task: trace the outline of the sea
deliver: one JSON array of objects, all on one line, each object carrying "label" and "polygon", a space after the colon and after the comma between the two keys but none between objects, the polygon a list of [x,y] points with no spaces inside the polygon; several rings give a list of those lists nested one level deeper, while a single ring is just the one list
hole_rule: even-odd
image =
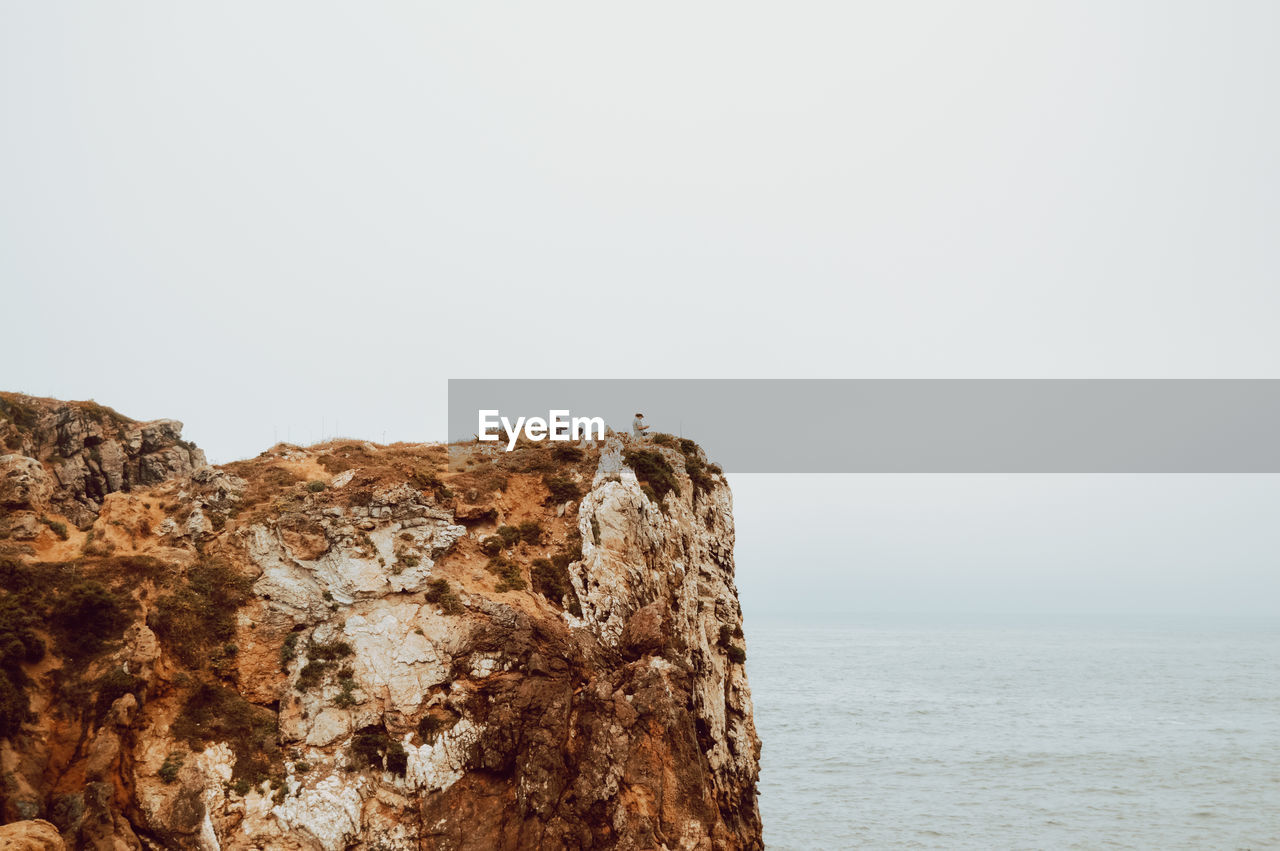
[{"label": "sea", "polygon": [[810,623],[747,619],[747,667],[762,750],[759,800],[769,851],[859,848],[1024,849],[1280,849],[1280,619],[1126,616],[1067,617],[876,615]]}]

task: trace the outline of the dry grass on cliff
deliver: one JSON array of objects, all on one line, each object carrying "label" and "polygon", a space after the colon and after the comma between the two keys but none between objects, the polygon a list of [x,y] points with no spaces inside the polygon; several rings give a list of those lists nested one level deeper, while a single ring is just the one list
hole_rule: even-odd
[{"label": "dry grass on cliff", "polygon": [[464,588],[487,594],[505,594],[511,604],[533,609],[547,605],[579,615],[580,607],[569,580],[568,564],[582,557],[576,503],[589,487],[599,460],[599,446],[523,441],[512,451],[475,442],[448,445],[450,471],[443,477],[459,502],[465,502],[473,519],[465,521],[471,533],[439,561],[439,567],[458,579]]},{"label": "dry grass on cliff", "polygon": [[98,713],[121,693],[122,682],[97,662],[120,643],[124,629],[141,616],[140,581],[152,581],[163,572],[164,566],[151,558],[131,556],[105,559],[85,558],[67,562],[22,562],[0,557],[0,736],[14,733],[22,722],[31,720],[28,692],[33,683],[24,667],[46,659],[46,652],[53,652],[42,672],[62,698],[51,701],[56,713]]},{"label": "dry grass on cliff", "polygon": [[67,401],[12,392],[0,391],[0,419],[8,419],[21,428],[33,428],[42,409],[46,410],[66,406],[80,411],[90,419],[100,423],[121,426],[131,425],[137,422],[109,407],[92,400],[74,401]]},{"label": "dry grass on cliff", "polygon": [[560,503],[579,498],[583,489],[573,481],[575,477],[589,483],[599,459],[599,448],[591,444],[584,448],[575,444],[535,442],[524,440],[511,452],[492,446],[473,442],[450,444],[447,449],[449,470],[446,479],[453,490],[473,504],[500,492],[505,492],[513,476],[520,474],[537,476],[547,489],[546,499]]},{"label": "dry grass on cliff", "polygon": [[[282,443],[254,458],[223,465],[222,469],[245,480],[247,484],[238,511],[259,510],[250,512],[255,520],[302,507],[310,494],[312,502],[347,506],[368,504],[374,491],[406,483],[441,500],[449,496],[442,480],[446,458],[443,447],[427,444],[394,444],[386,446],[354,441],[333,441],[304,448]],[[329,484],[334,478],[349,471],[353,474],[342,488],[330,489]]]},{"label": "dry grass on cliff", "polygon": [[[582,557],[576,506],[570,503],[568,512],[561,510],[561,503],[548,500],[550,494],[540,474],[514,473],[507,476],[505,490],[493,492],[479,501],[479,506],[492,511],[492,518],[468,524],[470,532],[437,561],[435,569],[471,593],[507,595],[509,603],[534,610],[548,603],[557,610],[566,608],[576,615],[581,611],[569,581],[567,564]],[[545,603],[538,603],[538,596],[545,598]]]}]

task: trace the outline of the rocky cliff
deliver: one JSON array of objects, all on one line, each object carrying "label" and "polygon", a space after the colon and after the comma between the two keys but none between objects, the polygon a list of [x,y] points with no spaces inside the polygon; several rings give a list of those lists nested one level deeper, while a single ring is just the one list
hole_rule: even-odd
[{"label": "rocky cliff", "polygon": [[[0,473],[0,479],[16,477],[13,456],[41,461],[38,471],[35,465],[24,464],[24,474],[42,480],[40,496],[78,526],[92,522],[107,494],[162,482],[175,476],[188,475],[206,463],[202,451],[181,438],[182,423],[172,420],[137,422],[95,402],[66,402],[0,392]],[[17,503],[0,504],[0,510],[14,507]]]},{"label": "rocky cliff", "polygon": [[[0,431],[10,454],[0,460],[0,761],[3,822],[47,819],[68,847],[114,849],[516,849],[521,848],[760,849],[756,786],[759,751],[744,668],[745,648],[733,575],[732,502],[723,477],[694,443],[661,436],[640,446],[612,436],[600,445],[524,445],[511,454],[480,446],[377,445],[347,441],[304,448],[281,445],[247,461],[209,468],[173,425],[142,424],[68,404],[5,395]],[[47,836],[49,824],[31,821],[10,828]]]}]

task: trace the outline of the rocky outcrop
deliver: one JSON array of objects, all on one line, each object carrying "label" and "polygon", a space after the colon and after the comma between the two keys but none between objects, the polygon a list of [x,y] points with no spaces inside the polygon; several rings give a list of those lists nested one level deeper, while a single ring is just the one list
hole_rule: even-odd
[{"label": "rocky outcrop", "polygon": [[43,820],[24,820],[0,826],[0,847],[9,851],[62,851],[67,847],[55,825]]},{"label": "rocky outcrop", "polygon": [[43,466],[35,459],[19,455],[0,455],[0,535],[15,540],[32,540],[40,534],[40,512],[45,508],[53,491],[53,484]]},{"label": "rocky outcrop", "polygon": [[658,505],[643,491],[634,471],[622,463],[621,443],[614,441],[604,453],[592,487],[580,510],[584,558],[573,566],[573,580],[585,621],[605,645],[619,647],[626,657],[666,662],[689,674],[686,688],[701,756],[706,759],[712,794],[707,798],[738,832],[758,824],[754,795],[760,746],[754,730],[751,701],[745,671],[734,650],[743,651],[742,617],[733,580],[733,529],[731,492],[720,483],[699,493],[683,470],[688,457],[671,450],[665,454],[684,484],[693,491],[688,499],[667,498]]},{"label": "rocky outcrop", "polygon": [[[644,446],[646,475],[663,470],[662,492],[636,476],[626,443],[612,437],[608,444],[558,452],[530,445],[507,455],[472,446],[381,447],[347,442],[303,449],[281,445],[250,461],[202,470],[106,497],[87,537],[110,554],[53,563],[41,557],[72,545],[41,536],[0,574],[0,630],[7,599],[48,612],[47,655],[22,668],[30,712],[0,749],[5,819],[47,817],[72,847],[215,849],[518,849],[522,848],[753,849],[762,847],[756,796],[759,751],[743,662],[745,647],[733,574],[732,500],[727,485],[692,443]],[[115,599],[122,616],[104,623],[101,647],[87,653],[57,625],[75,601],[67,590],[43,591],[26,578],[50,570],[94,600]],[[15,483],[14,492],[35,493],[38,483]]]},{"label": "rocky outcrop", "polygon": [[52,495],[53,484],[40,462],[30,457],[12,454],[0,456],[0,509],[11,510],[33,510],[43,507]]},{"label": "rocky outcrop", "polygon": [[5,393],[0,394],[0,441],[10,454],[36,459],[45,467],[50,483],[49,501],[76,525],[91,524],[107,494],[159,483],[174,477],[188,475],[207,463],[203,451],[181,438],[182,422],[166,419],[139,423],[93,402],[69,402]]}]

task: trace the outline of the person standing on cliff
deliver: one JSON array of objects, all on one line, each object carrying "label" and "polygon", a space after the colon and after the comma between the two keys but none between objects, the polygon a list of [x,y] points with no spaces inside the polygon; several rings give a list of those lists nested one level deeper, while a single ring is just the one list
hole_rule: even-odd
[{"label": "person standing on cliff", "polygon": [[637,439],[642,439],[646,436],[645,433],[650,427],[644,423],[643,413],[636,413],[632,426],[633,437]]}]

